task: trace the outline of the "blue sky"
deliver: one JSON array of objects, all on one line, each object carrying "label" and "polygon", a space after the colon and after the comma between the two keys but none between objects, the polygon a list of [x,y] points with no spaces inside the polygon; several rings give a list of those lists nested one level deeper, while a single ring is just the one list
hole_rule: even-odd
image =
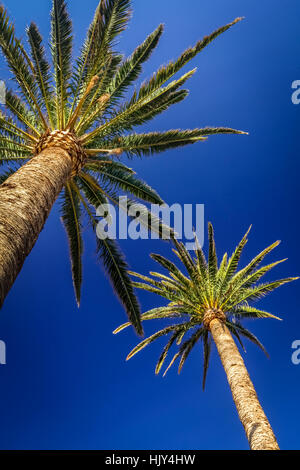
[{"label": "blue sky", "polygon": [[[202,354],[200,346],[194,350],[181,375],[177,375],[175,367],[165,378],[154,376],[154,367],[164,342],[153,344],[126,364],[125,357],[138,340],[129,329],[117,336],[112,335],[113,329],[125,320],[125,315],[100,267],[95,262],[93,236],[85,231],[86,244],[82,306],[77,310],[72,290],[67,243],[56,204],[43,231],[7,299],[0,316],[0,337],[7,344],[7,364],[0,367],[0,448],[5,449],[248,449],[247,444],[217,352],[213,350],[206,391],[201,390]],[[133,0],[134,16],[119,45],[120,51],[128,55],[161,22],[165,24],[165,32],[158,48],[144,69],[143,79],[206,34],[238,16],[246,16],[245,20],[220,37],[186,67],[185,71],[197,66],[199,72],[189,81],[190,97],[145,127],[145,131],[224,125],[249,131],[250,136],[215,136],[204,143],[131,162],[139,175],[155,188],[168,203],[205,203],[205,217],[214,223],[219,254],[232,250],[249,226],[254,224],[242,263],[278,238],[283,242],[269,259],[290,258],[273,272],[273,278],[300,274],[299,233],[299,140],[298,133],[300,106],[291,104],[292,82],[300,78],[299,1],[291,0],[283,6],[280,0],[260,2],[232,0],[146,1]],[[300,417],[298,397],[300,366],[291,364],[292,342],[300,337],[298,282],[281,288],[259,305],[282,317],[285,321],[257,320],[246,324],[264,343],[271,356],[269,360],[251,344],[246,344],[245,362],[282,449],[300,449],[298,425]],[[24,36],[24,28],[32,20],[37,22],[44,35],[48,39],[50,2],[9,0],[5,2],[16,24],[17,33]],[[148,254],[154,251],[170,256],[169,244],[156,241],[125,241],[121,243],[132,269],[146,274],[155,267]],[[81,45],[98,0],[85,0],[84,4],[70,1],[69,9],[74,22],[76,52]],[[160,299],[146,293],[139,293],[143,311],[160,304]],[[0,79],[7,79],[6,66],[0,61]],[[157,326],[146,324],[146,334],[153,332]]]}]

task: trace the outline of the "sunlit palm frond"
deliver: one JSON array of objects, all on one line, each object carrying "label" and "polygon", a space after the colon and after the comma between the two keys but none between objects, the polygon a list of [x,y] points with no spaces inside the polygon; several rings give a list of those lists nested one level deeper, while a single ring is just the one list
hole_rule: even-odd
[{"label": "sunlit palm frond", "polygon": [[110,105],[116,102],[117,99],[121,98],[130,85],[139,77],[142,71],[142,64],[147,61],[156,47],[163,32],[163,25],[159,25],[157,29],[147,37],[145,41],[139,46],[135,50],[130,57],[123,61],[109,86],[108,85],[107,91],[110,96]]},{"label": "sunlit palm frond", "polygon": [[52,129],[55,129],[54,102],[54,94],[51,85],[52,79],[50,69],[50,65],[47,60],[46,57],[45,49],[42,43],[42,37],[36,24],[32,22],[26,31],[31,52],[31,56],[33,61],[36,79],[38,83],[41,96],[40,100],[43,104],[46,110],[50,125]]},{"label": "sunlit palm frond", "polygon": [[143,335],[143,330],[140,319],[140,308],[133,289],[133,285],[128,274],[128,266],[122,253],[119,249],[117,243],[113,240],[108,238],[104,240],[98,239],[97,242],[97,252],[100,260],[103,265],[114,290],[117,296],[120,300],[126,311],[129,319],[139,335]]}]

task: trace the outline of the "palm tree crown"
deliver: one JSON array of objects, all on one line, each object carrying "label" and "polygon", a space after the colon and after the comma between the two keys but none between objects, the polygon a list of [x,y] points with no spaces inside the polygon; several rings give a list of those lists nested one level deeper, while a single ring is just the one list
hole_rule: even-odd
[{"label": "palm tree crown", "polygon": [[[156,374],[160,372],[171,346],[176,343],[178,349],[165,372],[169,369],[176,360],[180,358],[179,368],[180,372],[189,354],[198,341],[203,340],[204,360],[203,389],[204,388],[209,361],[211,346],[211,337],[209,325],[214,318],[221,320],[235,337],[243,348],[241,336],[246,337],[266,352],[263,346],[253,334],[242,326],[240,320],[251,318],[279,318],[267,312],[254,307],[248,304],[263,297],[285,283],[298,279],[292,277],[264,283],[257,283],[261,278],[273,268],[285,259],[260,267],[262,260],[281,242],[277,241],[265,249],[254,258],[243,268],[238,271],[238,265],[243,249],[247,242],[249,229],[238,245],[230,258],[225,253],[220,263],[218,263],[213,228],[209,222],[208,228],[209,246],[207,260],[196,238],[197,247],[194,259],[186,249],[183,243],[179,243],[174,237],[173,242],[177,250],[173,250],[182,263],[187,273],[183,273],[174,263],[158,254],[152,254],[151,257],[169,272],[169,276],[151,271],[151,278],[137,273],[130,272],[134,276],[146,282],[134,282],[135,287],[157,294],[171,302],[166,306],[153,309],[142,314],[142,321],[154,319],[167,319],[172,318],[180,320],[172,325],[164,328],[143,341],[134,348],[126,358],[129,359],[146,346],[162,336],[170,334],[170,337],[156,365]],[[131,324],[127,323],[116,329],[114,333],[118,333]],[[183,339],[187,334],[188,338],[182,343]]]},{"label": "palm tree crown", "polygon": [[[65,185],[61,198],[62,218],[69,240],[73,279],[76,297],[79,305],[82,279],[82,220],[84,213],[95,229],[97,221],[95,207],[109,201],[118,206],[118,190],[124,191],[147,202],[159,204],[163,202],[157,193],[145,183],[134,176],[134,171],[118,161],[122,153],[128,157],[147,155],[205,140],[210,134],[231,133],[243,133],[233,129],[223,127],[136,134],[132,132],[135,127],[148,121],[169,108],[173,104],[181,102],[189,93],[181,87],[194,74],[195,69],[170,82],[176,73],[218,36],[240,20],[240,18],[220,28],[187,50],[177,59],[162,67],[127,100],[123,100],[127,90],[140,75],[143,63],[148,59],[159,42],[164,27],[160,25],[127,59],[115,51],[116,38],[127,26],[131,11],[131,0],[100,0],[79,56],[72,67],[72,25],[64,0],[54,0],[51,15],[51,41],[52,69],[48,63],[39,28],[33,23],[26,29],[29,51],[16,36],[14,27],[4,7],[0,6],[0,47],[18,88],[18,94],[8,88],[6,95],[6,113],[0,112],[0,164],[6,162],[5,171],[0,177],[1,184],[21,165],[47,147],[60,146],[66,149],[72,157],[73,165],[72,177]],[[113,240],[97,240],[97,251],[116,291],[137,331],[142,332],[139,316],[139,308],[127,271],[127,265],[117,245]],[[128,205],[135,203],[134,199],[128,199]]]}]

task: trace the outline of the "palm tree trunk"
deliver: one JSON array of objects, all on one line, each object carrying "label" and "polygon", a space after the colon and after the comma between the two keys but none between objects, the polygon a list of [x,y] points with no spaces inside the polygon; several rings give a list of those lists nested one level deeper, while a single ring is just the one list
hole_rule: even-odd
[{"label": "palm tree trunk", "polygon": [[43,151],[27,163],[5,181],[0,187],[0,308],[21,269],[26,258],[32,249],[43,227],[52,207],[64,184],[70,176],[72,169],[72,161],[66,150],[52,147]]},{"label": "palm tree trunk", "polygon": [[214,340],[224,368],[226,373],[236,407],[241,421],[244,427],[251,450],[280,450],[269,422],[260,404],[252,382],[250,378],[243,360],[235,343],[228,329],[224,323],[218,319],[213,319],[210,324],[210,330]]}]

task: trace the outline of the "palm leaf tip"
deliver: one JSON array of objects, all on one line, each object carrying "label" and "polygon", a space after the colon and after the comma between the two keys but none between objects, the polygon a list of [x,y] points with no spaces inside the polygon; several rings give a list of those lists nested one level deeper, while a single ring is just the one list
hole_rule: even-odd
[{"label": "palm leaf tip", "polygon": [[122,331],[122,330],[126,328],[126,327],[131,325],[131,323],[127,322],[127,323],[120,326],[114,330],[113,330],[112,334],[115,335]]}]

